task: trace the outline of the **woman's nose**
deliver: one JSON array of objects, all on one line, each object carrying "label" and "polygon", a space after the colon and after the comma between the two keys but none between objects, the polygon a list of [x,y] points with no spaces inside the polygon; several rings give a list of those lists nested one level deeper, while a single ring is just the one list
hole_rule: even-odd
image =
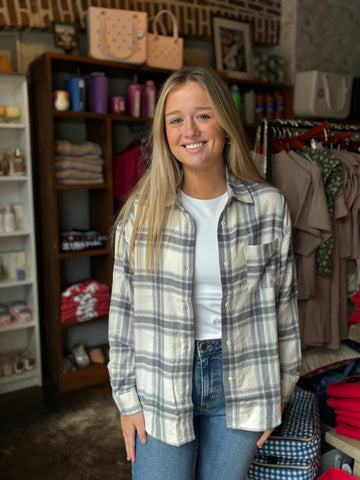
[{"label": "woman's nose", "polygon": [[198,134],[199,133],[199,129],[197,124],[195,120],[191,119],[186,124],[186,130],[185,134],[188,136],[193,136]]}]

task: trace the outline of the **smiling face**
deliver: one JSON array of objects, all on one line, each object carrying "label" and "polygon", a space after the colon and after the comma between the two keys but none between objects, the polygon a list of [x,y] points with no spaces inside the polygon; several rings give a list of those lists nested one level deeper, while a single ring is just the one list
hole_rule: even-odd
[{"label": "smiling face", "polygon": [[217,121],[211,104],[204,90],[198,83],[188,80],[185,84],[171,91],[167,98],[165,106],[165,130],[170,150],[175,157],[183,166],[185,177],[187,172],[206,171],[217,171],[224,168],[223,152],[226,134]]}]

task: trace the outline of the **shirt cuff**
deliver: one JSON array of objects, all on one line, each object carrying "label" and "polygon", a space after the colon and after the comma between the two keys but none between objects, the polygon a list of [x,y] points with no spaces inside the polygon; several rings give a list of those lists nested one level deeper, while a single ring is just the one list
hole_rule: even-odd
[{"label": "shirt cuff", "polygon": [[114,396],[114,400],[122,416],[126,416],[133,415],[142,411],[142,407],[135,388],[134,388],[121,395]]},{"label": "shirt cuff", "polygon": [[294,390],[299,378],[298,376],[286,375],[282,377],[281,382],[281,386],[282,396],[281,401],[284,402],[288,402]]}]

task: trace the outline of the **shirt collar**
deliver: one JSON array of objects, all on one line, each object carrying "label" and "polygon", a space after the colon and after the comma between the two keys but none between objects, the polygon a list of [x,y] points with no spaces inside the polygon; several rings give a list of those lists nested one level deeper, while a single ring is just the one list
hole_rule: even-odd
[{"label": "shirt collar", "polygon": [[[248,184],[234,175],[231,171],[227,165],[226,167],[226,179],[229,198],[234,197],[239,201],[246,203],[254,203],[253,194],[252,196],[251,190]],[[179,188],[176,197],[176,202],[181,206],[181,193]]]},{"label": "shirt collar", "polygon": [[229,194],[229,198],[234,197],[238,200],[247,203],[254,203],[253,194],[252,196],[251,190],[248,184],[234,175],[231,171],[227,165],[226,170],[226,176],[227,186]]}]

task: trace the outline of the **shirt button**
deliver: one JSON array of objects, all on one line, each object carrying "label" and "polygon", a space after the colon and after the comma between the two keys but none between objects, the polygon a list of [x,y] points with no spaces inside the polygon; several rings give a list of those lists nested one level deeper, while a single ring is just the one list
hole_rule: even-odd
[{"label": "shirt button", "polygon": [[228,267],[229,266],[229,262],[227,261],[225,261],[224,264],[225,267]]},{"label": "shirt button", "polygon": [[229,339],[226,343],[227,346],[230,346],[232,343]]},{"label": "shirt button", "polygon": [[228,376],[228,380],[230,383],[233,382],[233,377],[230,376],[229,378]]},{"label": "shirt button", "polygon": [[221,224],[223,226],[225,226],[225,221],[222,221]]},{"label": "shirt button", "polygon": [[225,305],[226,308],[229,308],[229,302],[226,302]]}]

